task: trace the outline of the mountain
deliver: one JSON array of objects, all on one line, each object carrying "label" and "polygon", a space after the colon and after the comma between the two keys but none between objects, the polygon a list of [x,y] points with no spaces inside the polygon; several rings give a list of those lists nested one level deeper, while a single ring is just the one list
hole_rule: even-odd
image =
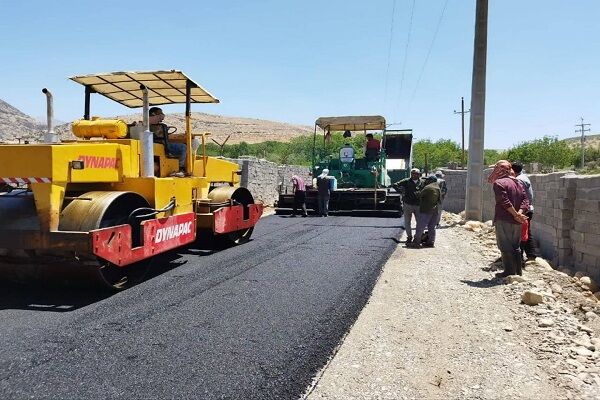
[{"label": "mountain", "polygon": [[[233,144],[242,142],[253,143],[263,142],[269,140],[286,142],[297,136],[313,134],[313,128],[308,126],[291,124],[280,122],[250,118],[225,116],[201,113],[192,113],[192,133],[211,132],[211,138],[221,143],[231,134],[227,144]],[[16,143],[19,139],[24,140],[37,141],[41,140],[46,124],[38,122],[33,118],[23,113],[6,102],[0,100],[0,142],[7,142]],[[185,133],[185,114],[167,114],[163,123],[177,128],[177,133]],[[66,140],[75,139],[71,132],[71,123],[55,126],[54,130],[59,134],[61,139]],[[118,116],[102,116],[106,118],[115,118],[122,119],[128,122],[140,121],[142,118],[141,113]]]},{"label": "mountain", "polygon": [[38,141],[41,137],[45,124],[40,125],[36,120],[0,99],[0,142],[7,142],[16,143],[20,140]]},{"label": "mountain", "polygon": [[[273,121],[240,117],[234,117],[211,114],[192,112],[192,133],[210,132],[213,139],[221,144],[230,134],[227,144],[233,144],[242,142],[253,143],[263,142],[269,140],[286,142],[297,136],[313,134],[313,128],[308,126],[291,124]],[[164,123],[177,128],[176,133],[185,133],[185,115],[182,113],[166,114]],[[70,132],[70,124],[59,126],[55,129],[64,140],[74,138]],[[132,115],[123,115],[109,118],[123,119],[129,123],[142,120],[141,113]]]}]

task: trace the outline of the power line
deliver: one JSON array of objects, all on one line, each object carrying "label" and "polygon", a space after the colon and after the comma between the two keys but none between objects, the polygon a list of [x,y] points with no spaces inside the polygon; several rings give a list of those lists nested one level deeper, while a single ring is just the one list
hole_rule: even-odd
[{"label": "power line", "polygon": [[576,124],[575,126],[580,128],[579,130],[575,130],[576,133],[581,133],[581,168],[583,169],[585,166],[585,132],[589,132],[591,128],[586,128],[586,126],[591,126],[591,124],[587,124],[583,123],[584,119],[585,118],[581,117],[581,124]]},{"label": "power line", "polygon": [[412,29],[415,4],[416,0],[413,0],[412,3],[410,15],[409,25],[406,44],[405,49],[402,69],[401,76],[400,86],[398,96],[398,110],[400,107],[400,103],[402,95],[402,92],[405,75],[409,47],[411,36]]},{"label": "power line", "polygon": [[434,35],[429,48],[418,78],[409,103],[409,108],[412,103],[415,97],[416,93],[424,72],[426,66],[431,53],[441,25],[449,0],[446,0],[443,7],[442,11],[437,24]]},{"label": "power line", "polygon": [[391,22],[390,31],[390,35],[388,47],[387,64],[385,79],[385,88],[384,103],[384,107],[388,106],[387,105],[388,88],[389,78],[389,73],[391,56],[392,42],[393,40],[394,22],[396,3],[396,0],[394,0],[393,3]]}]

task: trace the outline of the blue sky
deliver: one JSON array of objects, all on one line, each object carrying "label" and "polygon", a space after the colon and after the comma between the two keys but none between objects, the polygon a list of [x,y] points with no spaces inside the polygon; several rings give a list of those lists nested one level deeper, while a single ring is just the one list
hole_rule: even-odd
[{"label": "blue sky", "polygon": [[[0,40],[0,98],[33,117],[45,116],[45,100],[40,88],[47,87],[54,93],[56,118],[65,121],[80,118],[83,113],[83,88],[65,78],[71,75],[128,70],[180,69],[221,99],[221,105],[194,105],[193,111],[258,118],[311,125],[318,116],[380,114],[399,128],[412,128],[417,139],[452,139],[460,143],[460,117],[452,112],[460,108],[460,97],[464,95],[467,110],[470,106],[475,0],[381,0],[281,1],[272,0],[242,1],[67,1],[4,1]],[[583,115],[593,132],[600,132],[600,2],[596,0],[491,0],[489,14],[485,148],[506,148],[521,141],[552,135],[563,138],[575,136],[575,125]],[[108,116],[132,112],[97,96],[92,101],[92,114]],[[182,112],[181,107],[165,107],[166,112]]]}]

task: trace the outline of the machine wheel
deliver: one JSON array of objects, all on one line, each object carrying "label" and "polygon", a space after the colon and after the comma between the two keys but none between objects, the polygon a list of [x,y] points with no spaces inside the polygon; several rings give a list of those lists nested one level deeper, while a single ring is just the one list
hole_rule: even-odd
[{"label": "machine wheel", "polygon": [[[130,223],[132,227],[132,239],[134,247],[140,244],[141,234],[138,218],[135,222],[129,220],[130,213],[139,208],[149,207],[148,203],[141,195],[131,192],[101,192],[87,192],[67,205],[62,211],[60,221],[59,230],[87,231]],[[113,290],[122,290],[132,286],[142,281],[150,267],[151,259],[147,259],[124,267],[120,267],[96,256],[96,262],[93,266],[95,276],[100,284],[108,287]]]},{"label": "machine wheel", "polygon": [[[245,212],[248,212],[248,205],[255,203],[252,195],[248,189],[241,187],[236,188],[228,186],[220,186],[211,191],[208,196],[212,200],[216,202],[220,202],[232,200],[234,204],[241,204],[244,206]],[[216,236],[215,238],[228,244],[233,245],[243,244],[249,241],[254,228],[252,227]]]}]

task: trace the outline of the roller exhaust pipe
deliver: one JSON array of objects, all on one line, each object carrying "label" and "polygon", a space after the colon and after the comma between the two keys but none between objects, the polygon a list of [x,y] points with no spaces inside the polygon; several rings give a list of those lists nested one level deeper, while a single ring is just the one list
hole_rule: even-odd
[{"label": "roller exhaust pipe", "polygon": [[47,88],[43,88],[42,91],[46,96],[47,100],[47,130],[44,134],[43,141],[45,143],[58,143],[59,139],[58,135],[54,132],[53,125],[53,97],[51,93]]},{"label": "roller exhaust pipe", "polygon": [[140,137],[142,158],[141,173],[141,177],[154,177],[154,149],[153,136],[150,130],[149,117],[149,109],[148,90],[144,85],[140,85],[140,89],[142,90],[143,98],[143,131]]}]

